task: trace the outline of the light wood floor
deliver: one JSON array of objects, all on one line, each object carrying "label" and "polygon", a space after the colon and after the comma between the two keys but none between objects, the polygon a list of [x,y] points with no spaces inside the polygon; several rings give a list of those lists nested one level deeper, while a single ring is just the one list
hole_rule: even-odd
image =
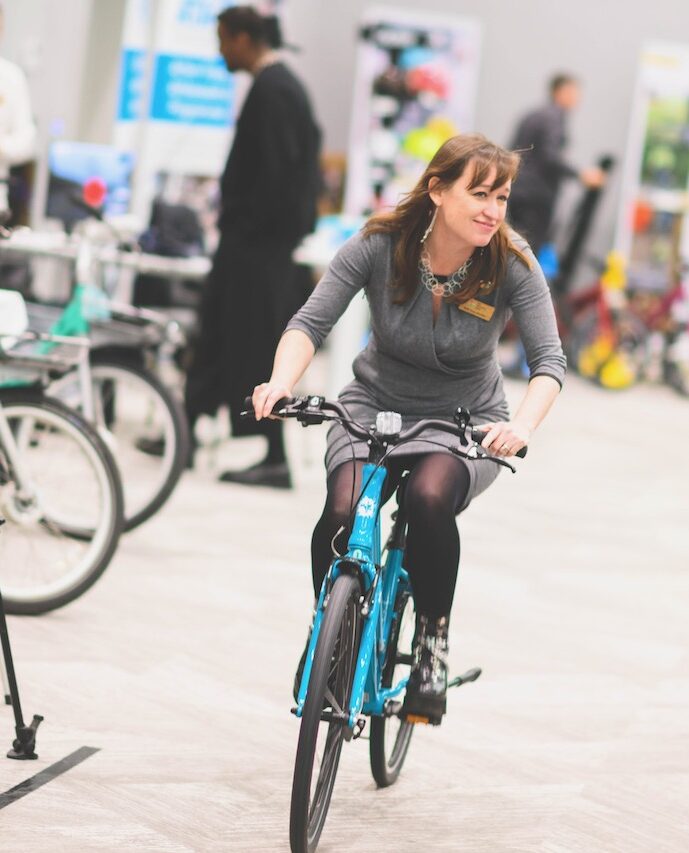
[{"label": "light wood floor", "polygon": [[[662,388],[643,387],[615,395],[571,379],[516,478],[506,474],[462,516],[461,574],[451,637],[452,670],[483,666],[482,679],[450,694],[448,718],[438,730],[417,730],[403,775],[395,787],[377,792],[368,768],[367,741],[347,744],[320,850],[327,851],[470,851],[474,853],[682,853],[689,849],[689,402]],[[291,493],[251,490],[215,483],[214,466],[253,461],[261,446],[247,439],[201,455],[199,468],[186,476],[164,512],[123,540],[119,553],[99,584],[79,601],[48,616],[10,621],[24,714],[43,713],[36,763],[15,763],[3,757],[14,735],[10,709],[0,707],[0,793],[83,746],[100,747],[96,756],[0,811],[0,849],[5,853],[108,853],[112,851],[288,851],[288,806],[298,724],[289,713],[291,681],[305,638],[310,601],[307,543],[322,500],[322,430],[291,426],[289,437],[298,487]]]}]

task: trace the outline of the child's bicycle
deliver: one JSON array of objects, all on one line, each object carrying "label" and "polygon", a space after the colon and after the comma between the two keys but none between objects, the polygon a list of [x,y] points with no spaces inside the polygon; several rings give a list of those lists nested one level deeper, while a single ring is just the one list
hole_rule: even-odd
[{"label": "child's bicycle", "polygon": [[[322,586],[316,608],[294,714],[302,720],[294,769],[290,822],[290,842],[293,853],[315,851],[326,819],[343,742],[359,738],[370,715],[370,758],[373,777],[380,788],[390,785],[397,779],[409,748],[414,722],[435,722],[424,718],[400,719],[399,712],[413,659],[414,603],[409,577],[402,565],[407,521],[400,496],[405,480],[398,489],[398,508],[382,561],[380,513],[388,457],[397,448],[431,428],[457,436],[460,444],[451,451],[465,460],[487,460],[516,471],[508,461],[491,455],[477,443],[485,435],[470,426],[468,409],[457,408],[453,421],[424,419],[403,432],[400,414],[381,411],[370,430],[351,420],[342,404],[317,396],[281,400],[273,410],[278,417],[294,417],[305,426],[336,420],[354,437],[369,442],[369,459],[363,470],[362,490],[352,510],[353,524],[346,554],[335,556]],[[482,670],[475,668],[452,680],[450,687],[477,680]],[[254,414],[247,399],[247,416]]]}]

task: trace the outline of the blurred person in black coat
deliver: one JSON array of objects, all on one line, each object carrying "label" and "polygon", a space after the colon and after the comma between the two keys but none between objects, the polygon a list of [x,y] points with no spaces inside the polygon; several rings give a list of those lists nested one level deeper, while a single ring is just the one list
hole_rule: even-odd
[{"label": "blurred person in black coat", "polygon": [[605,175],[601,169],[593,167],[580,171],[568,163],[564,156],[567,140],[567,121],[569,113],[578,106],[580,99],[580,88],[576,79],[569,74],[558,74],[552,78],[549,84],[550,100],[547,104],[526,114],[519,122],[510,146],[522,154],[522,162],[518,179],[513,186],[509,203],[509,221],[513,228],[528,240],[535,254],[548,239],[560,187],[563,180],[578,179],[588,188],[600,187],[604,183]]},{"label": "blurred person in black coat", "polygon": [[[11,212],[9,208],[9,186],[10,168],[30,161],[36,151],[36,127],[33,120],[28,83],[20,66],[0,56],[0,224],[10,219]],[[4,29],[4,11],[0,5],[0,39]]]},{"label": "blurred person in black coat", "polygon": [[230,72],[247,71],[254,79],[238,119],[234,140],[221,181],[220,239],[203,295],[200,313],[200,331],[187,378],[186,407],[192,429],[200,414],[214,415],[220,405],[229,405],[233,436],[264,434],[268,443],[266,458],[252,468],[220,474],[221,481],[289,488],[291,479],[284,446],[281,420],[243,421],[238,417],[245,397],[263,377],[270,375],[273,355],[283,328],[304,299],[304,286],[292,257],[293,250],[314,227],[320,182],[319,158],[320,136],[304,86],[274,52],[282,43],[277,18],[262,16],[250,6],[233,6],[218,14],[219,49]]}]

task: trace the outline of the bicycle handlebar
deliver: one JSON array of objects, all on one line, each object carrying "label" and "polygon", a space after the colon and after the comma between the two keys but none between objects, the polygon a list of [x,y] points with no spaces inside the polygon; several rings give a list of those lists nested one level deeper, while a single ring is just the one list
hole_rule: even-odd
[{"label": "bicycle handlebar", "polygon": [[[479,444],[481,444],[484,439],[488,435],[488,431],[481,431],[478,427],[472,426],[470,435],[472,440]],[[527,454],[528,450],[528,446],[525,446],[518,451],[514,455],[520,458],[524,458]]]},{"label": "bicycle handlebar", "polygon": [[[340,403],[316,396],[303,397],[281,398],[274,406],[271,413],[279,417],[296,417],[304,425],[321,423],[326,420],[340,420],[344,428],[354,436],[364,441],[375,440],[375,430],[366,428],[351,419],[346,410]],[[438,419],[423,419],[398,435],[386,437],[387,442],[395,445],[404,443],[416,437],[427,429],[436,429],[458,437],[462,443],[466,444],[465,430],[469,427],[471,440],[478,446],[488,433],[470,425],[468,410],[457,409],[465,414],[463,421],[454,423]],[[251,397],[246,397],[244,402],[245,410],[241,413],[241,417],[254,417],[254,411]],[[485,457],[511,468],[502,458],[486,453]],[[515,454],[521,458],[526,456],[528,447],[524,446]],[[449,448],[453,453],[459,449]],[[330,411],[335,417],[329,417]]]}]

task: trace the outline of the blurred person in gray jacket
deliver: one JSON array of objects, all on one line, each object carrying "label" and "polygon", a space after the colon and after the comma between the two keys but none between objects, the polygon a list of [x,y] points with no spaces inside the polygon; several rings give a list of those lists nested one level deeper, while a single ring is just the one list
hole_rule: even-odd
[{"label": "blurred person in gray jacket", "polygon": [[522,159],[519,179],[511,192],[509,220],[514,229],[527,239],[536,255],[549,238],[555,206],[563,179],[577,179],[588,188],[601,187],[605,180],[604,172],[596,166],[579,170],[568,163],[563,154],[567,144],[567,122],[569,113],[579,105],[581,92],[578,81],[570,74],[557,74],[549,83],[550,99],[546,105],[529,112],[520,120],[509,147],[520,152]]}]

